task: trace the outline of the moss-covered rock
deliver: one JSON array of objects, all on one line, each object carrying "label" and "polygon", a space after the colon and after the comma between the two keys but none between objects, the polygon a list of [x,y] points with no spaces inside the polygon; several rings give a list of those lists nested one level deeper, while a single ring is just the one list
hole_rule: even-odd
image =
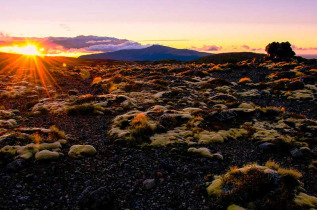
[{"label": "moss-covered rock", "polygon": [[237,205],[233,204],[229,206],[228,206],[227,210],[246,210],[246,209]]},{"label": "moss-covered rock", "polygon": [[69,157],[74,158],[80,158],[88,156],[92,156],[96,155],[97,151],[96,150],[93,146],[89,145],[72,145],[68,153]]},{"label": "moss-covered rock", "polygon": [[35,154],[35,159],[39,161],[44,161],[55,160],[59,158],[60,154],[58,152],[54,152],[47,150],[43,150],[38,152]]},{"label": "moss-covered rock", "polygon": [[192,147],[188,149],[189,154],[190,153],[192,153],[205,157],[212,158],[213,156],[208,148],[203,147],[201,148],[196,148]]}]

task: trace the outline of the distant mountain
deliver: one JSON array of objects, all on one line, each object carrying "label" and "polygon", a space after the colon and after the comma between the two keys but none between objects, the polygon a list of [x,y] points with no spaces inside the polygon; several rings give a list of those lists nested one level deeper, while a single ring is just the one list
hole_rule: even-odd
[{"label": "distant mountain", "polygon": [[158,45],[154,45],[147,48],[141,49],[134,49],[122,50],[111,52],[95,54],[87,55],[80,56],[79,58],[92,59],[108,59],[124,61],[150,61],[167,60],[171,60],[188,61],[200,58],[201,57],[210,55],[212,54],[185,49],[179,49]]},{"label": "distant mountain", "polygon": [[219,64],[230,63],[234,63],[245,60],[250,59],[256,58],[257,59],[262,59],[265,55],[266,54],[262,54],[250,52],[234,52],[232,53],[222,53],[206,56],[195,60],[192,62],[199,63],[212,63]]}]

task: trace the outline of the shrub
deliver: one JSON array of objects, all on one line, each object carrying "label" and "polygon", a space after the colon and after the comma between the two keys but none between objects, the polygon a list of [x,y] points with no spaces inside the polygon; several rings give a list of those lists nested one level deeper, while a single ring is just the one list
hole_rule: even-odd
[{"label": "shrub", "polygon": [[267,52],[267,56],[272,59],[275,58],[282,58],[280,59],[287,58],[291,58],[295,56],[295,52],[292,50],[291,45],[289,42],[280,42],[282,43],[276,42],[272,42],[266,46],[265,51]]}]

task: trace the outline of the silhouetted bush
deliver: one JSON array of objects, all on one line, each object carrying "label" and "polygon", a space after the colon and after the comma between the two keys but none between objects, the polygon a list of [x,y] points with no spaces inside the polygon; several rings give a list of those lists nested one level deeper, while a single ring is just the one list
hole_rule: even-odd
[{"label": "silhouetted bush", "polygon": [[271,59],[283,59],[292,58],[295,56],[295,52],[292,50],[291,45],[289,42],[280,42],[282,43],[276,42],[272,42],[266,46],[265,51],[267,52],[267,56]]}]

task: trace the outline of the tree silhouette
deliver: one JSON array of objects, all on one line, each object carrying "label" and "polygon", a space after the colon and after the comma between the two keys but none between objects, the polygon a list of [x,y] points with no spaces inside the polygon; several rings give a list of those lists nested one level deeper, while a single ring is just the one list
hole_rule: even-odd
[{"label": "tree silhouette", "polygon": [[280,42],[282,43],[277,42],[273,42],[269,44],[266,47],[265,51],[266,51],[269,58],[274,59],[272,58],[280,59],[291,58],[295,56],[295,52],[292,50],[291,45],[289,42]]}]

